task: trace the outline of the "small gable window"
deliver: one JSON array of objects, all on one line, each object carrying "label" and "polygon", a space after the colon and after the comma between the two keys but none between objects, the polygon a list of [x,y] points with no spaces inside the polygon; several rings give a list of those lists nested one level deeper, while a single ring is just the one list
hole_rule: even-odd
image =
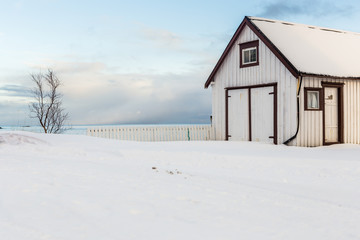
[{"label": "small gable window", "polygon": [[322,89],[320,88],[305,88],[304,95],[305,93],[305,105],[304,103],[305,110],[309,110],[318,111],[322,110]]},{"label": "small gable window", "polygon": [[243,59],[243,64],[247,64],[256,63],[257,61],[257,54],[256,49],[258,48],[254,47],[252,48],[248,48],[243,50],[242,52],[243,56],[242,55]]},{"label": "small gable window", "polygon": [[240,44],[240,68],[254,66],[259,65],[259,51],[258,49],[259,45],[259,41],[257,40],[255,41],[253,41]]}]

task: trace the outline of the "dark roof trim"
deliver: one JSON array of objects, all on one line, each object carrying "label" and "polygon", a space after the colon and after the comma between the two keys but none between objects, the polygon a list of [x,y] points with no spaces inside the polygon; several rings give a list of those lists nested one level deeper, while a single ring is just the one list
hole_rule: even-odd
[{"label": "dark roof trim", "polygon": [[267,37],[266,37],[264,33],[251,22],[250,18],[246,16],[234,34],[214,68],[207,80],[205,84],[205,88],[209,88],[208,87],[213,80],[214,82],[214,77],[224,60],[240,34],[245,26],[247,25],[264,43],[277,57],[285,66],[292,74],[295,78],[299,77],[299,72],[293,65]]},{"label": "dark roof trim", "polygon": [[339,79],[356,80],[360,80],[360,77],[344,77],[336,76],[321,74],[317,74],[302,72],[299,73],[299,74],[304,77],[309,77],[326,78]]}]

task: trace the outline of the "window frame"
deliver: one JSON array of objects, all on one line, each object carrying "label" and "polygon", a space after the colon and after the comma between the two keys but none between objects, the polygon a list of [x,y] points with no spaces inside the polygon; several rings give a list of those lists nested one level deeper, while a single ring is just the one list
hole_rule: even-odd
[{"label": "window frame", "polygon": [[[240,68],[250,67],[259,65],[259,40],[254,40],[256,41],[252,41],[239,44],[240,48]],[[256,60],[255,62],[243,63],[243,53],[244,51],[249,49],[250,50],[254,48],[256,48]]]},{"label": "window frame", "polygon": [[[315,88],[308,87],[304,88],[304,110],[307,111],[322,111],[323,109],[323,88]],[[318,92],[319,100],[319,108],[308,108],[308,92]]]}]

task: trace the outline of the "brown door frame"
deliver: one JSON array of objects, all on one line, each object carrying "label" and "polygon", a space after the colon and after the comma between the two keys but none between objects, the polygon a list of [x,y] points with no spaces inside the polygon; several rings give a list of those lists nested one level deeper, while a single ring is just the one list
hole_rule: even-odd
[{"label": "brown door frame", "polygon": [[277,84],[276,82],[274,83],[265,84],[253,85],[234,87],[231,87],[225,88],[225,140],[228,141],[230,136],[229,135],[228,109],[228,97],[229,99],[228,90],[248,89],[248,101],[249,107],[248,105],[249,127],[249,141],[253,140],[252,139],[251,124],[251,90],[252,88],[273,87],[273,92],[269,94],[274,94],[274,112],[273,110],[274,115],[274,119],[273,120],[274,124],[273,128],[274,132],[272,137],[270,138],[273,138],[273,144],[277,144],[277,113]]},{"label": "brown door frame", "polygon": [[[344,143],[344,105],[343,107],[344,102],[343,89],[344,83],[338,83],[326,82],[322,81],[321,84],[323,88],[323,102],[322,100],[323,107],[322,105],[323,111],[323,145],[328,145],[335,144]],[[325,89],[326,87],[333,88],[337,88],[338,94],[338,141],[336,142],[325,142]]]}]

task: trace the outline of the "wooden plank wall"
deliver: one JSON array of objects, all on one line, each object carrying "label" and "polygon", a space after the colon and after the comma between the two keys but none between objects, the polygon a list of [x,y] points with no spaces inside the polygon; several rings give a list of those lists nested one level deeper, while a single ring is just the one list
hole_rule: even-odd
[{"label": "wooden plank wall", "polygon": [[[297,105],[296,100],[297,80],[278,59],[271,51],[256,35],[251,29],[246,26],[227,56],[222,65],[215,76],[215,83],[212,84],[212,107],[214,140],[225,140],[225,92],[224,88],[242,86],[253,85],[278,82],[278,143],[282,143],[295,134],[297,125]],[[244,68],[240,68],[240,52],[238,44],[259,39],[259,66]]]},{"label": "wooden plank wall", "polygon": [[351,80],[327,78],[309,77],[304,77],[300,97],[300,124],[299,133],[297,137],[297,145],[309,147],[323,145],[323,111],[304,111],[304,88],[307,87],[321,88],[321,82],[344,83],[343,93],[344,95],[344,143],[360,144],[360,80]]}]

